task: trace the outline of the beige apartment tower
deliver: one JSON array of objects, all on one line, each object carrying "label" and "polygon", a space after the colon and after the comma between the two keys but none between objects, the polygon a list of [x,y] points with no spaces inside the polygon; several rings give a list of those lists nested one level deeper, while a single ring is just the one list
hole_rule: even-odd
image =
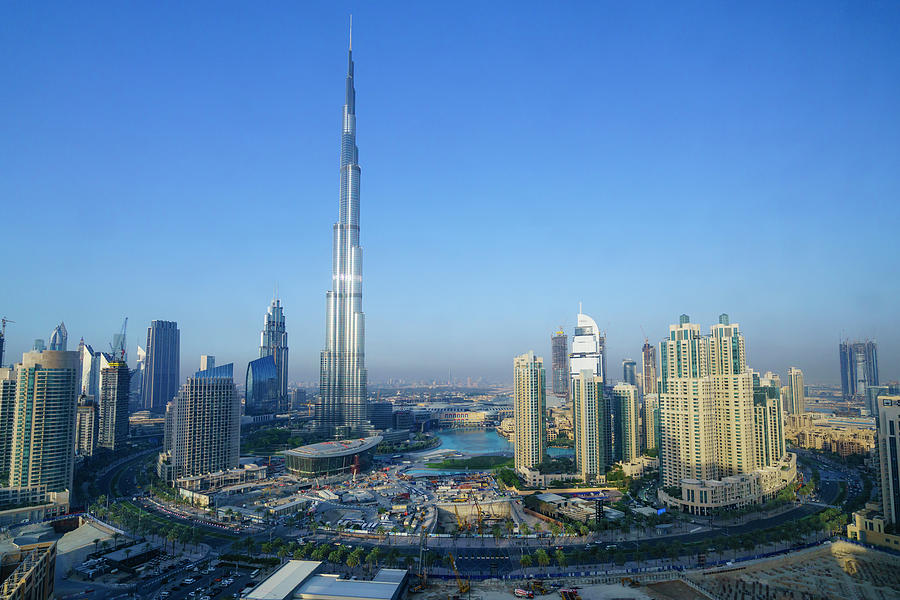
[{"label": "beige apartment tower", "polygon": [[616,455],[621,457],[621,461],[628,462],[638,458],[641,454],[641,444],[640,411],[637,386],[625,383],[617,383],[613,389],[613,397],[618,406],[615,412],[620,422],[614,426],[615,436]]},{"label": "beige apartment tower", "polygon": [[609,406],[604,394],[602,377],[590,369],[582,369],[572,380],[571,393],[573,412],[576,469],[583,481],[587,482],[596,481],[599,476],[605,476],[607,469],[612,463],[612,435]]},{"label": "beige apartment tower", "polygon": [[535,356],[532,351],[514,358],[514,408],[515,430],[514,439],[515,469],[520,472],[527,468],[534,468],[543,461],[546,449],[546,406],[545,371],[542,358]]},{"label": "beige apartment tower", "polygon": [[806,410],[804,383],[802,371],[796,367],[790,367],[788,376],[789,380],[787,403],[786,410],[791,414],[803,414]]}]

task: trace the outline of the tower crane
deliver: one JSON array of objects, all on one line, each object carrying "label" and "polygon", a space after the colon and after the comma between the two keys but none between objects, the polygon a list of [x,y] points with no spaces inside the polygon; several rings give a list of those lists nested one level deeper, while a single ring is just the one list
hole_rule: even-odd
[{"label": "tower crane", "polygon": [[451,566],[456,578],[457,583],[460,594],[467,594],[470,590],[470,582],[467,580],[463,580],[456,566],[454,558],[452,554],[448,554]]},{"label": "tower crane", "polygon": [[118,336],[114,336],[113,340],[110,344],[111,353],[113,357],[120,360],[124,358],[126,351],[126,334],[128,317],[126,316]]}]

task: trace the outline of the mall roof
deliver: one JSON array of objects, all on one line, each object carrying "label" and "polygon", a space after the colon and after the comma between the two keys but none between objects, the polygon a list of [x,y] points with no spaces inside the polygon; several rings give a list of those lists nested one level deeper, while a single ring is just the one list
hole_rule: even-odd
[{"label": "mall roof", "polygon": [[294,590],[316,570],[322,563],[318,561],[290,560],[258,585],[241,597],[246,600],[284,600],[292,596]]},{"label": "mall roof", "polygon": [[382,436],[373,436],[371,437],[337,441],[328,441],[304,446],[282,452],[283,454],[304,457],[321,458],[347,456],[359,453],[378,445],[383,440]]}]

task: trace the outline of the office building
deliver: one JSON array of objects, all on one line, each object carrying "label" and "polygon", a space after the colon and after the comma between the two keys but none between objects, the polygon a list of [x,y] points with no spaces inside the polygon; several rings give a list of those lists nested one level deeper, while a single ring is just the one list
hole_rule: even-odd
[{"label": "office building", "polygon": [[215,366],[215,356],[209,355],[200,355],[200,370],[203,371],[214,368]]},{"label": "office building", "polygon": [[99,435],[99,425],[100,419],[97,405],[93,398],[82,393],[78,400],[76,411],[76,453],[81,456],[89,457],[94,455],[97,446]]},{"label": "office building", "polygon": [[77,351],[79,355],[80,367],[80,382],[79,391],[91,396],[96,397],[99,393],[99,389],[101,364],[101,359],[104,358],[101,352],[94,352],[93,348],[89,344],[85,344],[82,337]]},{"label": "office building", "polygon": [[168,321],[154,320],[148,328],[145,365],[144,370],[142,396],[143,408],[159,413],[164,411],[167,404],[177,395],[180,381],[180,333],[176,322]]},{"label": "office building", "polygon": [[276,374],[276,384],[275,393],[277,397],[276,404],[276,411],[286,411],[289,405],[288,398],[288,339],[286,331],[284,311],[279,298],[274,298],[269,306],[265,317],[263,330],[261,331],[259,357],[272,357]]},{"label": "office building", "polygon": [[5,485],[8,479],[12,446],[13,422],[15,409],[16,389],[16,371],[12,368],[0,368],[0,486]]},{"label": "office building", "polygon": [[791,367],[788,374],[789,384],[787,387],[787,403],[785,407],[786,411],[791,414],[801,414],[805,412],[805,392],[802,372],[799,368]]},{"label": "office building", "polygon": [[99,431],[97,444],[114,452],[126,449],[129,432],[129,398],[131,373],[127,365],[124,361],[114,359],[101,369],[101,376],[100,391],[98,400],[99,414]]},{"label": "office building", "polygon": [[600,476],[605,476],[607,470],[613,462],[612,425],[609,403],[604,393],[604,386],[599,374],[588,368],[583,370],[572,379],[570,387],[573,411],[573,424],[576,471],[584,482],[596,481]]},{"label": "office building", "polygon": [[367,371],[365,367],[364,315],[362,305],[362,249],[359,242],[360,224],[360,170],[356,140],[356,109],[352,47],[348,53],[348,68],[341,140],[339,219],[333,228],[332,290],[326,294],[326,334],[325,345],[320,358],[320,388],[315,410],[315,421],[318,429],[327,435],[343,438],[354,437],[369,430],[370,426],[367,422]]},{"label": "office building", "polygon": [[646,339],[642,349],[641,391],[643,395],[657,394],[657,359],[656,348],[648,342],[650,341]]},{"label": "office building", "polygon": [[142,395],[144,377],[146,362],[146,352],[142,347],[137,346],[136,366],[132,373],[130,395],[135,407],[144,407]]},{"label": "office building", "polygon": [[877,439],[881,481],[882,509],[884,518],[887,524],[900,525],[900,395],[879,396],[877,427]]},{"label": "office building", "polygon": [[393,406],[391,402],[383,401],[369,402],[369,419],[374,429],[383,431],[392,428],[393,422]]},{"label": "office building", "polygon": [[246,415],[276,414],[279,410],[280,400],[280,385],[277,366],[273,355],[268,355],[252,361],[248,364],[245,383],[245,404],[244,411]]},{"label": "office building", "polygon": [[10,487],[45,486],[47,492],[58,492],[71,489],[74,468],[75,430],[79,361],[77,352],[46,351],[24,353],[22,362],[17,368],[17,379],[10,461]]},{"label": "office building", "polygon": [[856,396],[865,397],[867,387],[880,385],[879,379],[877,353],[877,343],[871,340],[851,342],[843,339],[839,344],[839,356],[840,360],[842,393],[845,400]]},{"label": "office building", "polygon": [[291,391],[291,402],[290,411],[307,411],[307,395],[306,390],[300,388],[296,388]]},{"label": "office building", "polygon": [[568,356],[568,338],[561,327],[551,338],[551,357],[552,359],[553,395],[559,398],[567,398],[569,385]]},{"label": "office building", "polygon": [[240,419],[240,403],[233,380],[233,365],[229,363],[203,371],[198,371],[183,384],[175,400],[168,405],[166,416],[166,429],[170,439],[166,442],[157,467],[158,475],[171,483],[180,478],[189,478],[237,468],[239,463]]},{"label": "office building", "polygon": [[56,351],[67,351],[67,330],[63,321],[52,331],[49,340],[49,350]]},{"label": "office building", "polygon": [[533,351],[516,357],[514,361],[514,406],[515,432],[514,439],[515,467],[517,471],[538,466],[543,461],[546,449],[546,403],[545,372],[542,358],[535,356]]},{"label": "office building", "polygon": [[42,352],[46,350],[46,345],[43,339],[35,339],[33,345],[32,352]]},{"label": "office building", "polygon": [[636,362],[631,359],[624,359],[622,363],[623,371],[623,377],[622,381],[627,384],[637,386],[636,371]]},{"label": "office building", "polygon": [[616,421],[614,425],[614,440],[615,456],[618,461],[629,462],[641,456],[641,435],[638,391],[636,385],[620,382],[613,387],[613,399],[619,408],[615,411]]}]

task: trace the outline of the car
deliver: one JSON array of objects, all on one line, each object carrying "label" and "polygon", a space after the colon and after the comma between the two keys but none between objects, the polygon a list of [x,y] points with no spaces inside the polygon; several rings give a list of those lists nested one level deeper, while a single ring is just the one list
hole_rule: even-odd
[{"label": "car", "polygon": [[189,597],[193,598],[197,595],[195,591],[190,591],[188,595]]}]

